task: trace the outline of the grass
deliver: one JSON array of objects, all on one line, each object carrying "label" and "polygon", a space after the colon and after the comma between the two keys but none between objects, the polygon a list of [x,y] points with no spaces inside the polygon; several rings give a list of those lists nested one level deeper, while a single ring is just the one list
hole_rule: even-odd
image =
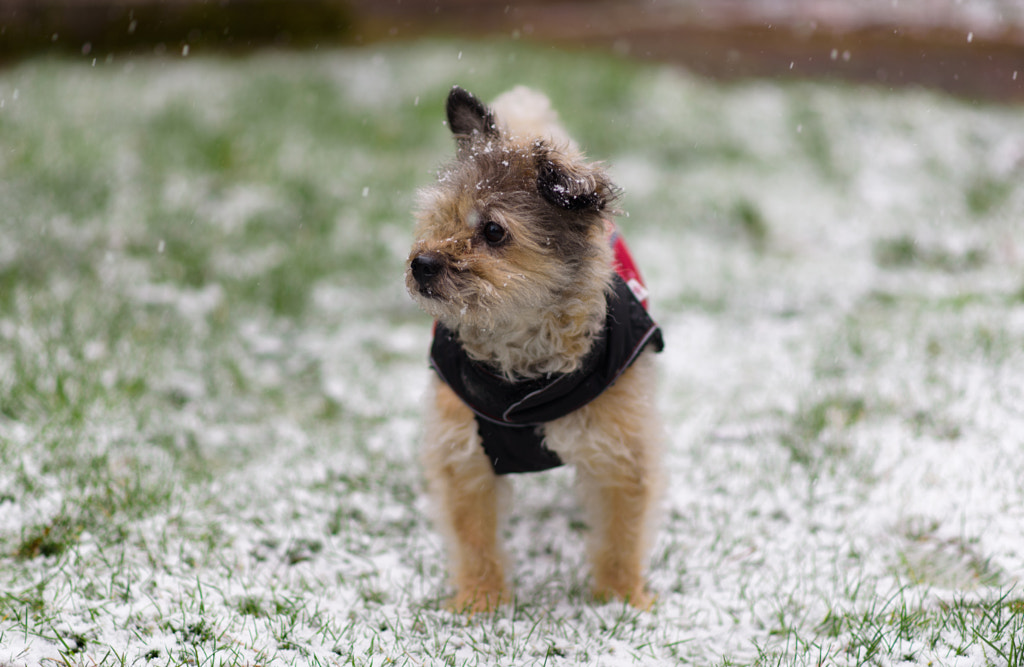
[{"label": "grass", "polygon": [[[426,43],[401,47],[230,58],[43,59],[0,72],[0,581],[0,665],[568,665],[572,664],[843,665],[921,664],[1022,665],[1024,543],[1022,537],[1024,319],[1020,216],[1024,209],[1024,126],[1017,109],[961,103],[931,93],[810,84],[710,84],[672,69],[516,44]],[[520,478],[505,534],[514,567],[515,603],[491,615],[467,618],[445,612],[444,553],[430,522],[416,459],[429,323],[405,296],[401,280],[416,192],[452,150],[441,119],[446,90],[456,82],[486,98],[522,81],[548,92],[571,130],[626,190],[621,223],[645,271],[667,340],[660,397],[670,436],[665,523],[652,557],[651,582],[660,599],[652,614],[591,600],[583,544],[588,534],[566,470]]]}]

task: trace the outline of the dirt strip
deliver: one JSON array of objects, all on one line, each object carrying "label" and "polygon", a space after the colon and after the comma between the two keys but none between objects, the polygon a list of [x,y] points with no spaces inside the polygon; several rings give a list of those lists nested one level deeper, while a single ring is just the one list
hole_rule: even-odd
[{"label": "dirt strip", "polygon": [[1024,2],[1007,0],[1018,11],[1007,16],[959,11],[962,5],[947,0],[852,3],[800,0],[782,2],[729,0],[528,2],[513,3],[464,0],[404,0],[399,4],[360,0],[356,4],[362,38],[371,41],[439,33],[513,37],[570,46],[596,47],[639,58],[678,63],[707,76],[728,79],[765,76],[790,78],[831,77],[895,87],[913,85],[938,88],[960,96],[1024,102]]},{"label": "dirt strip", "polygon": [[317,45],[362,44],[440,35],[466,37],[522,39],[571,47],[603,49],[631,57],[681,64],[700,74],[723,79],[754,77],[810,78],[829,77],[894,87],[915,85],[936,88],[961,96],[1024,103],[1024,0],[989,0],[986,13],[952,0],[847,3],[836,0],[568,0],[564,2],[481,0],[0,0],[0,62],[51,50],[97,58],[112,53],[200,53],[205,50],[243,51],[267,46],[301,48]]}]

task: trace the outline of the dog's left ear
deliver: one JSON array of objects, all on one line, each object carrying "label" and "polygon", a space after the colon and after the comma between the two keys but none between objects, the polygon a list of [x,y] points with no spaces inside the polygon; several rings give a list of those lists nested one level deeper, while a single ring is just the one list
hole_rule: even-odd
[{"label": "dog's left ear", "polygon": [[456,85],[451,90],[448,97],[446,108],[447,117],[450,130],[459,142],[463,143],[477,133],[484,136],[495,136],[498,132],[493,112],[483,103],[469,92]]},{"label": "dog's left ear", "polygon": [[537,190],[549,203],[569,211],[602,210],[617,197],[616,189],[601,169],[588,165],[571,165],[560,162],[554,155],[543,153],[538,156],[537,173]]}]

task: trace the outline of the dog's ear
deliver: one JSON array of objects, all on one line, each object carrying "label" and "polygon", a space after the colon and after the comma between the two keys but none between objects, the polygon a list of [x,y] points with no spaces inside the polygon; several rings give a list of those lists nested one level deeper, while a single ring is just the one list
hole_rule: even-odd
[{"label": "dog's ear", "polygon": [[538,156],[537,167],[537,191],[550,203],[567,211],[602,210],[616,198],[618,192],[601,169],[587,165],[571,165],[561,162],[551,154],[542,153]]},{"label": "dog's ear", "polygon": [[447,117],[450,130],[461,143],[469,139],[476,133],[485,136],[493,136],[498,134],[493,112],[477,98],[469,92],[456,85],[451,90],[448,97],[446,108]]}]

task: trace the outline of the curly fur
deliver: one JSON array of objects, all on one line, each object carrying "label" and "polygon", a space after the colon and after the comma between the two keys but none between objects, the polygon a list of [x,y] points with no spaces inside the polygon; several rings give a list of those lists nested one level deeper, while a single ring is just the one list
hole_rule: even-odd
[{"label": "curly fur", "polygon": [[[424,310],[454,332],[468,355],[507,379],[515,380],[577,370],[603,328],[613,268],[606,218],[619,193],[600,164],[588,162],[570,140],[544,96],[521,86],[502,96],[490,108],[457,86],[448,97],[447,115],[457,146],[456,160],[442,168],[436,184],[420,193],[415,236],[406,273],[407,289]],[[595,592],[599,597],[618,596],[643,609],[653,603],[643,580],[644,562],[650,546],[658,495],[662,485],[660,458],[662,435],[653,400],[654,374],[651,353],[645,352],[610,388],[586,406],[544,426],[545,444],[576,469],[578,484],[594,528],[591,549]],[[473,414],[445,384],[435,379],[427,418],[423,462],[450,546],[456,595],[452,605],[471,610],[489,609],[508,598],[504,557],[496,537],[508,481],[495,475],[481,445]]]}]

